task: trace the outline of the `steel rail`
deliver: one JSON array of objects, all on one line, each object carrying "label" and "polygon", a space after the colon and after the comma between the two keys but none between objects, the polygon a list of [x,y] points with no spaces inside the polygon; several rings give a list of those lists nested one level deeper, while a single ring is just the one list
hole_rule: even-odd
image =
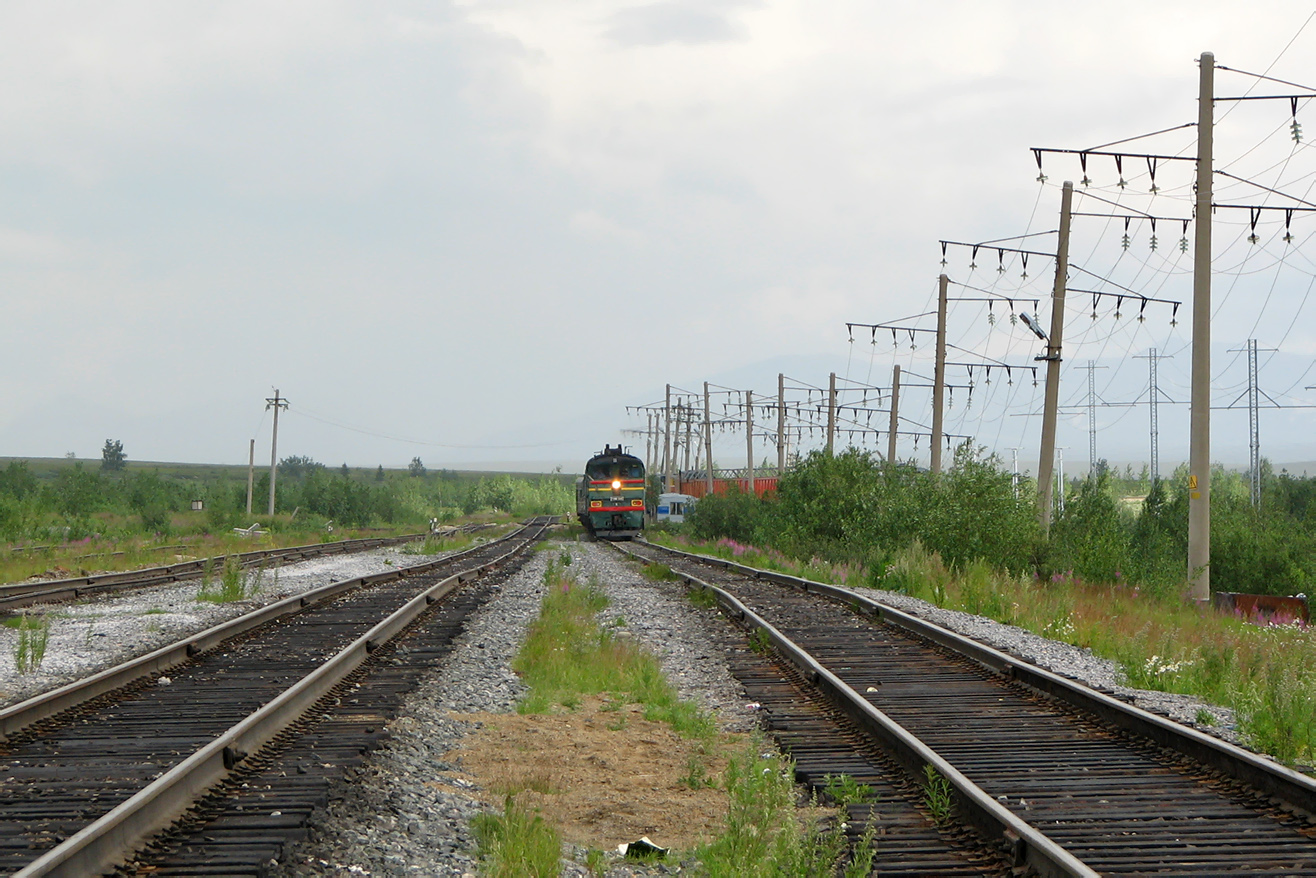
[{"label": "steel rail", "polygon": [[[156,834],[174,822],[247,756],[256,752],[304,714],[433,603],[445,597],[465,581],[482,575],[536,541],[546,524],[526,526],[490,545],[520,537],[510,550],[489,561],[456,573],[423,591],[290,688],[178,764],[118,806],[15,873],[13,878],[80,878],[105,872],[123,861]],[[351,580],[356,586],[392,581],[452,559],[447,559]]]},{"label": "steel rail", "polygon": [[421,574],[516,536],[523,528],[491,542],[431,561],[326,585],[281,600],[187,637],[146,654],[84,678],[40,694],[0,710],[0,743],[4,743],[23,729],[98,696],[172,668],[214,647],[228,639],[357,587],[393,581],[407,576]]},{"label": "steel rail", "polygon": [[[207,566],[223,559],[217,556],[206,559],[198,559],[136,570],[94,574],[57,580],[0,584],[0,613],[37,603],[65,601],[110,590],[154,585],[200,577]],[[324,555],[353,553],[391,545],[397,545],[425,538],[428,534],[421,533],[391,537],[367,538],[271,549],[256,550],[233,555],[244,569],[271,560],[282,562],[305,559]]]},{"label": "steel rail", "polygon": [[846,588],[743,565],[728,560],[677,550],[646,542],[646,546],[695,561],[732,570],[743,575],[817,593],[848,604],[860,612],[927,639],[984,666],[1095,716],[1117,727],[1179,753],[1285,803],[1310,819],[1316,814],[1316,779],[1288,768],[1265,757],[1124,702],[1119,699],[1005,653]]},{"label": "steel rail", "polygon": [[1316,814],[1316,780],[1252,752],[1124,702],[1109,695],[845,588],[754,568],[704,556],[694,556],[747,575],[825,595],[967,657],[989,669],[1005,675],[1088,712],[1120,728],[1149,739],[1300,809],[1310,815]]},{"label": "steel rail", "polygon": [[[950,783],[962,811],[977,829],[1009,850],[1014,866],[1028,866],[1043,878],[1096,878],[1099,874],[1067,851],[1059,844],[1003,806],[922,741],[884,713],[771,624],[724,589],[685,573],[676,574],[687,583],[712,594],[727,614],[751,628],[763,631],[780,653],[826,695],[848,717],[877,740],[916,778],[929,766]],[[617,546],[620,550],[636,558],[641,558],[628,547]]]}]

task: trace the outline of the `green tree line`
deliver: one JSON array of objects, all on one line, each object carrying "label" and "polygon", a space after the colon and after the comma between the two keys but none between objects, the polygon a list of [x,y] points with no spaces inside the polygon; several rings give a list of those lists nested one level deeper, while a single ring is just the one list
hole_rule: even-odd
[{"label": "green tree line", "polygon": [[[25,461],[12,461],[0,470],[0,539],[12,542],[78,539],[105,529],[103,519],[114,518],[125,531],[169,533],[172,515],[191,509],[193,501],[201,500],[206,511],[205,526],[215,531],[246,523],[247,488],[245,475],[190,477],[154,470],[92,470],[79,463],[63,467],[52,475],[38,476]],[[308,457],[293,457],[282,460],[278,471],[276,514],[313,514],[349,527],[379,524],[424,526],[431,517],[446,520],[487,509],[521,515],[569,513],[574,503],[573,488],[560,477],[502,475],[475,477],[448,471],[383,474],[383,470],[352,472],[332,471]],[[267,472],[258,475],[253,491],[253,519],[258,520],[267,507],[269,477]]]},{"label": "green tree line", "polygon": [[[1152,484],[1145,476],[1112,473],[1104,466],[1067,484],[1065,508],[1054,516],[1050,533],[1044,537],[1037,520],[1035,483],[1022,479],[1017,488],[996,457],[981,458],[967,443],[957,450],[953,465],[939,476],[907,465],[892,465],[854,448],[834,456],[815,452],[780,480],[777,495],[763,500],[741,492],[701,499],[687,522],[697,537],[723,538],[772,547],[799,558],[863,564],[879,576],[892,554],[918,542],[959,569],[980,558],[1001,569],[1043,577],[1077,577],[1090,581],[1131,583],[1167,595],[1182,592],[1187,582],[1187,468]],[[1263,504],[1253,509],[1247,476],[1216,467],[1212,476],[1211,566],[1213,590],[1266,594],[1310,594],[1316,567],[1316,479],[1263,471]],[[1146,497],[1130,501],[1127,494],[1140,488]]]}]

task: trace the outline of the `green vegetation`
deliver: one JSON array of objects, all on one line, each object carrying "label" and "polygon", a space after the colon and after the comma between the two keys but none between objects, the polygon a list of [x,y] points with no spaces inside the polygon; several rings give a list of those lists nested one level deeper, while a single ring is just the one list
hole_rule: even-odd
[{"label": "green vegetation", "polygon": [[[263,564],[253,571],[244,570],[238,558],[231,554],[224,559],[218,586],[214,585],[212,568],[214,559],[209,559],[204,568],[196,600],[214,603],[229,603],[243,600],[254,596],[262,590],[266,569]],[[277,567],[274,575],[277,583]]]},{"label": "green vegetation", "polygon": [[23,613],[17,617],[6,618],[5,625],[18,629],[18,637],[14,645],[14,658],[16,670],[20,675],[37,671],[43,663],[50,635],[51,618],[45,615],[33,616]]},{"label": "green vegetation", "polygon": [[472,820],[472,829],[476,837],[478,854],[484,867],[483,874],[489,878],[555,878],[559,874],[560,838],[556,829],[526,807],[518,803],[514,796],[507,795],[502,815],[487,813],[478,814]]},{"label": "green vegetation", "polygon": [[[643,705],[645,719],[667,723],[675,732],[696,742],[678,782],[693,790],[718,787],[719,779],[708,772],[709,754],[723,746],[710,717],[678,698],[653,657],[614,635],[615,625],[600,625],[596,616],[608,604],[597,583],[580,584],[564,557],[550,557],[544,576],[546,590],[540,613],[513,665],[531,691],[517,707],[521,713],[546,712],[560,706],[573,710],[589,694],[609,697],[602,710],[618,713],[617,729],[625,725],[619,698]],[[732,757],[720,782],[730,800],[722,835],[698,852],[698,874],[719,878],[723,876],[832,876],[845,854],[846,834],[826,825],[816,807],[801,812],[797,807],[793,764],[768,751],[762,739],[748,739],[742,752]],[[520,810],[509,796],[503,816],[491,815],[481,819],[481,854],[490,875],[557,874],[549,867],[549,851],[556,859],[556,849],[540,819]],[[845,868],[845,876],[868,875],[871,868],[873,832],[864,836],[857,855]],[[856,802],[870,791],[843,778],[836,781],[837,796]],[[592,852],[586,863],[594,874],[602,874],[605,858]],[[540,851],[542,866],[531,867],[532,847]]]},{"label": "green vegetation", "polygon": [[546,591],[539,618],[531,625],[527,638],[512,666],[531,689],[518,705],[519,713],[544,713],[556,705],[572,708],[579,705],[581,696],[609,693],[642,705],[645,719],[667,723],[680,735],[693,738],[711,738],[716,730],[711,718],[692,704],[681,700],[662,674],[658,660],[629,641],[617,638],[613,626],[599,626],[596,616],[608,603],[597,583],[580,584],[557,558],[550,558],[544,576]]},{"label": "green vegetation", "polygon": [[402,554],[427,556],[459,551],[470,547],[475,541],[475,537],[466,533],[455,532],[450,534],[432,535],[422,541],[405,544],[400,550]]},{"label": "green vegetation", "polygon": [[[906,593],[937,605],[983,615],[1086,648],[1119,663],[1130,685],[1192,695],[1235,709],[1238,728],[1250,745],[1293,765],[1316,762],[1316,633],[1301,623],[1260,626],[1198,607],[1186,600],[1186,472],[1154,485],[1103,470],[1068,485],[1065,510],[1055,518],[1049,540],[1042,537],[1036,522],[1033,487],[1022,483],[1016,500],[1010,476],[993,459],[981,460],[962,446],[951,469],[937,477],[902,466],[891,467],[853,449],[832,458],[816,453],[781,479],[777,498],[762,500],[742,494],[702,499],[684,528],[704,551],[748,565],[856,587],[870,586]],[[1251,508],[1248,485],[1238,474],[1213,472],[1212,577],[1214,589],[1255,593],[1311,593],[1316,566],[1316,480],[1281,474],[1267,479],[1261,510]],[[1121,493],[1141,487],[1147,495],[1139,502],[1126,502]],[[655,540],[691,545],[687,538],[655,535]]]},{"label": "green vegetation", "polygon": [[766,630],[762,628],[757,628],[748,636],[748,644],[752,652],[762,654],[766,654],[770,652],[772,648],[772,641]]},{"label": "green vegetation", "polygon": [[852,776],[845,774],[829,775],[824,776],[825,785],[823,791],[825,795],[839,806],[843,807],[853,804],[869,804],[875,802],[877,797],[871,786],[858,783]]},{"label": "green vegetation", "polygon": [[643,577],[652,581],[677,581],[681,577],[673,571],[666,565],[658,563],[647,563],[641,569],[641,573]]},{"label": "green vegetation", "polygon": [[[567,513],[574,503],[570,477],[560,475],[520,477],[439,470],[416,474],[378,469],[330,470],[307,456],[290,456],[280,461],[276,514],[267,517],[268,472],[258,474],[253,492],[255,513],[246,514],[247,468],[172,464],[145,464],[121,459],[122,446],[108,440],[99,469],[71,460],[0,460],[0,581],[17,581],[37,574],[74,575],[81,570],[123,569],[167,563],[179,555],[194,557],[384,533],[407,533],[425,529],[432,518],[447,522],[465,516],[504,518]],[[257,539],[235,535],[234,530],[257,522],[263,535]]]},{"label": "green vegetation", "polygon": [[[1057,574],[1093,581],[1133,583],[1162,597],[1181,597],[1186,583],[1187,469],[1154,484],[1112,474],[1100,465],[1091,477],[1069,483],[1064,511],[1055,516],[1049,539],[1043,538],[1037,523],[1034,486],[1024,479],[1016,495],[1011,478],[995,458],[981,459],[967,443],[958,448],[952,468],[939,476],[904,465],[893,466],[853,448],[834,457],[815,452],[781,479],[777,498],[766,501],[739,493],[702,499],[688,519],[688,530],[697,537],[771,546],[791,557],[861,565],[880,572],[894,553],[918,542],[957,571],[982,558],[993,568],[1048,578]],[[1251,507],[1249,485],[1242,475],[1217,468],[1212,473],[1212,579],[1218,590],[1263,594],[1310,593],[1316,580],[1316,477],[1268,476],[1260,510]],[[1135,505],[1124,501],[1129,490],[1139,491]]]},{"label": "green vegetation", "polygon": [[[805,878],[832,876],[845,851],[846,839],[843,831],[827,831],[817,818],[816,807],[802,814],[796,806],[793,763],[763,750],[761,742],[752,740],[728,763],[724,783],[730,802],[722,833],[716,840],[698,851],[702,874],[712,878],[778,878],[782,876]],[[842,871],[847,878],[869,875],[871,869],[873,835],[871,831],[860,839],[854,860]]]},{"label": "green vegetation", "polygon": [[938,823],[943,823],[949,820],[954,809],[951,784],[931,765],[924,765],[924,803],[930,815]]}]

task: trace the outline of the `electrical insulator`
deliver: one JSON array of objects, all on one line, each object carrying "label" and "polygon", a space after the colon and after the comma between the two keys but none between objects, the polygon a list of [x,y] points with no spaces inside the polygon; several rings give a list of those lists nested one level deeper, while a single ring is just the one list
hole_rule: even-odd
[{"label": "electrical insulator", "polygon": [[1301,143],[1302,131],[1301,125],[1295,118],[1290,125],[1291,136],[1295,143]]},{"label": "electrical insulator", "polygon": [[1187,238],[1184,235],[1179,242],[1179,248],[1182,253],[1186,253],[1189,248],[1189,243]]},{"label": "electrical insulator", "polygon": [[1036,180],[1036,181],[1040,183],[1044,183],[1048,180],[1047,176],[1040,172]]},{"label": "electrical insulator", "polygon": [[988,322],[990,326],[995,326],[996,322],[996,318],[994,313],[989,313],[988,318]]},{"label": "electrical insulator", "polygon": [[1158,241],[1157,237],[1154,233],[1150,238],[1149,242],[1150,250],[1154,252],[1158,249]]},{"label": "electrical insulator", "polygon": [[1092,181],[1090,179],[1085,173],[1080,182],[1082,186],[1086,187],[1090,186]]},{"label": "electrical insulator", "polygon": [[1149,190],[1149,193],[1155,195],[1160,191],[1159,187],[1153,182]]},{"label": "electrical insulator", "polygon": [[1254,232],[1249,235],[1247,239],[1249,243],[1256,245],[1260,240],[1258,235]]},{"label": "electrical insulator", "polygon": [[1123,250],[1128,250],[1130,246],[1131,241],[1129,233],[1125,233],[1122,237],[1121,245]]},{"label": "electrical insulator", "polygon": [[1284,243],[1290,243],[1294,240],[1294,236],[1289,232],[1286,231],[1285,235],[1283,237]]},{"label": "electrical insulator", "polygon": [[1121,176],[1118,181],[1117,185],[1120,189],[1124,189],[1127,185],[1127,181]]}]

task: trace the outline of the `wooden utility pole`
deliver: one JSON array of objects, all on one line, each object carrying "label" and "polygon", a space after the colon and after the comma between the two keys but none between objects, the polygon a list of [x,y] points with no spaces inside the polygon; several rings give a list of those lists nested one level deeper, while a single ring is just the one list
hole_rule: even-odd
[{"label": "wooden utility pole", "polygon": [[288,401],[280,396],[279,391],[276,387],[275,397],[267,399],[267,410],[272,407],[274,412],[273,421],[268,508],[268,515],[273,516],[275,511],[277,456],[277,435],[279,410],[288,408]]},{"label": "wooden utility pole", "polygon": [[1214,54],[1207,52],[1200,56],[1199,84],[1198,149],[1196,175],[1195,238],[1193,277],[1193,315],[1191,360],[1188,567],[1191,599],[1201,602],[1210,601],[1210,341],[1211,296],[1213,136]]},{"label": "wooden utility pole", "polygon": [[250,439],[249,454],[249,467],[247,487],[246,508],[246,512],[249,517],[252,513],[254,481],[254,456],[255,438]]},{"label": "wooden utility pole", "polygon": [[1064,305],[1066,292],[1073,184],[1066,180],[1062,188],[1061,211],[1058,237],[1050,332],[1047,342],[1045,358],[1047,364],[1042,431],[1038,475],[1038,512],[1040,525],[1044,534],[1048,533],[1052,517],[1053,491],[1051,477],[1054,469],[1056,429],[1064,320]]},{"label": "wooden utility pole", "polygon": [[836,382],[836,373],[832,372],[829,378],[828,413],[826,445],[827,457],[834,456],[834,438],[836,423],[837,397]]},{"label": "wooden utility pole", "polygon": [[752,391],[746,389],[745,396],[747,455],[747,476],[750,495],[755,495],[755,474],[754,467]]},{"label": "wooden utility pole", "polygon": [[892,391],[890,403],[890,414],[888,448],[887,460],[889,465],[894,465],[896,461],[896,454],[898,427],[898,411],[901,368],[897,363],[893,370],[893,376]]},{"label": "wooden utility pole", "polygon": [[777,411],[778,416],[777,425],[778,478],[783,475],[786,465],[786,429],[785,390],[784,373],[779,373]]},{"label": "wooden utility pole", "polygon": [[714,489],[711,422],[710,411],[710,396],[709,383],[704,381],[704,429],[706,480],[706,496],[712,496]]},{"label": "wooden utility pole", "polygon": [[936,341],[936,356],[934,372],[932,427],[930,470],[934,475],[940,473],[941,465],[943,430],[943,415],[945,384],[946,331],[949,277],[943,273],[939,277]]}]

